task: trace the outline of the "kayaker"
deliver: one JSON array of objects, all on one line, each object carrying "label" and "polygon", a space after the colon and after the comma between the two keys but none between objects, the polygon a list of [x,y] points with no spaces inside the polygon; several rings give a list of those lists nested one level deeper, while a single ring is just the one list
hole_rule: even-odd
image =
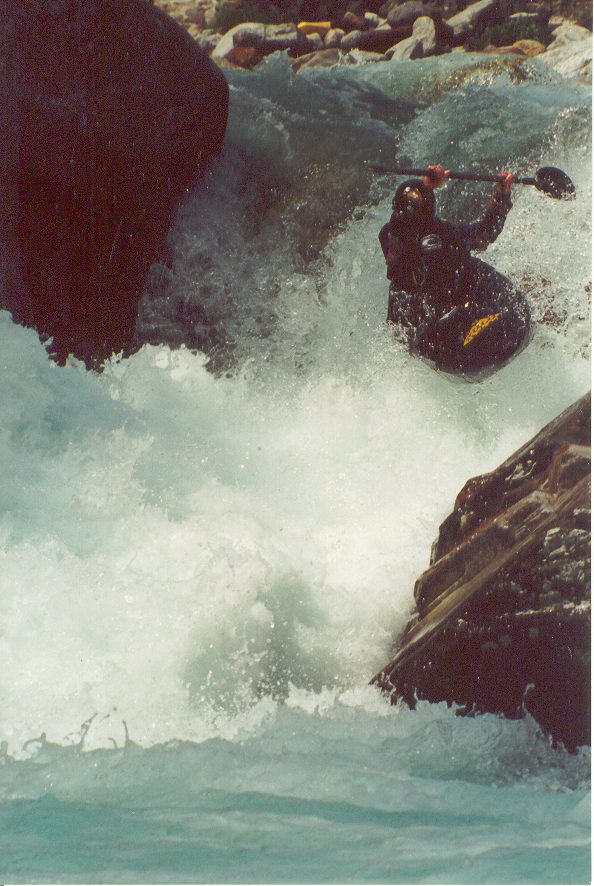
[{"label": "kayaker", "polygon": [[[496,240],[512,207],[511,188],[516,176],[509,172],[501,172],[496,189],[482,218],[472,223],[460,224],[445,221],[436,216],[434,190],[448,178],[449,172],[440,165],[427,167],[425,178],[405,181],[394,194],[392,218],[381,229],[379,239],[385,257],[390,288],[387,322],[393,325],[396,333],[413,351],[429,357],[437,356],[453,368],[463,370],[477,361],[471,350],[464,350],[470,343],[467,339],[474,325],[480,323],[470,340],[504,316],[497,310],[501,275],[471,256],[471,252],[482,250]],[[514,337],[519,340],[527,332],[529,317],[527,309],[520,314],[520,327]],[[505,286],[503,294],[508,314],[510,290]],[[502,357],[507,356],[507,342],[503,342]],[[483,336],[481,344],[496,332],[495,327],[488,336]],[[503,324],[499,321],[498,327],[503,332]]]}]

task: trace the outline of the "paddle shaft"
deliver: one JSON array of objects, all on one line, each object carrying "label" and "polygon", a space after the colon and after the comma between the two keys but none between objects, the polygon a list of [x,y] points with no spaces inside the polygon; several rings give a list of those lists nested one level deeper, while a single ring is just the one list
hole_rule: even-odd
[{"label": "paddle shaft", "polygon": [[[375,171],[388,174],[396,174],[418,176],[426,176],[426,169],[402,167],[401,168],[373,165],[371,168]],[[451,171],[447,178],[472,181],[491,182],[497,183],[500,179],[495,175],[470,173],[466,173]],[[533,185],[537,185],[536,179],[532,177],[523,177],[515,179],[514,184]]]}]

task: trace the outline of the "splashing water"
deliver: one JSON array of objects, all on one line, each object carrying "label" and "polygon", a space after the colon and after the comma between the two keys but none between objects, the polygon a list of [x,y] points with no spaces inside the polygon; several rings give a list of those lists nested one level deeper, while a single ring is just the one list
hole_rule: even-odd
[{"label": "splashing water", "polygon": [[[232,114],[225,154],[181,209],[170,239],[171,268],[158,267],[139,314],[137,354],[109,362],[101,375],[51,364],[35,335],[0,314],[4,380],[0,401],[2,642],[0,650],[4,766],[0,768],[0,872],[6,881],[93,882],[587,882],[589,836],[589,754],[553,750],[531,720],[512,723],[488,716],[464,721],[440,704],[409,711],[391,708],[366,682],[388,658],[411,609],[413,581],[427,565],[432,539],[468,477],[491,469],[590,387],[590,249],[589,89],[569,85],[533,61],[509,66],[453,56],[419,62],[350,66],[291,75],[283,57],[273,57],[254,74],[231,72]],[[519,187],[504,232],[484,257],[526,290],[537,322],[533,342],[513,362],[479,385],[444,376],[403,352],[385,329],[387,286],[377,232],[388,216],[393,182],[372,179],[364,163],[404,154],[469,169],[561,165],[577,184],[578,200],[562,204]],[[441,213],[469,219],[484,200],[484,190],[451,184],[439,194]]]}]

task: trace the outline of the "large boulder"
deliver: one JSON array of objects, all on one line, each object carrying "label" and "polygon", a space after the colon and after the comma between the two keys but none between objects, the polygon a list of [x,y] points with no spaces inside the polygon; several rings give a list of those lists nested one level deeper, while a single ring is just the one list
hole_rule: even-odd
[{"label": "large boulder", "polygon": [[53,351],[61,361],[71,353],[93,365],[130,345],[146,275],[168,230],[175,205],[220,148],[227,124],[228,88],[224,76],[180,26],[146,0],[4,0],[0,22],[3,50],[0,69],[3,139],[0,147],[2,166],[0,202],[1,305],[12,311],[14,318],[53,338]]},{"label": "large boulder", "polygon": [[461,705],[459,713],[495,712],[515,719],[528,711],[554,739],[572,750],[590,741],[590,394],[560,415],[493,472],[470,480],[459,494],[453,511],[442,525],[432,553],[430,567],[415,584],[416,613],[405,630],[396,657],[373,679],[394,700],[403,699],[413,708],[417,699]]}]

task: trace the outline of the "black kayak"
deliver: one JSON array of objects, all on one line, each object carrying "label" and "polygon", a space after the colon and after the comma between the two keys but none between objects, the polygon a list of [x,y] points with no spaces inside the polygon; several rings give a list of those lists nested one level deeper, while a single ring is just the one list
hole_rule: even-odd
[{"label": "black kayak", "polygon": [[421,295],[413,295],[391,287],[388,318],[398,338],[407,344],[410,352],[432,362],[437,369],[480,380],[500,368],[523,349],[530,339],[531,325],[530,309],[525,295],[505,276],[481,260],[471,257],[465,269],[462,290],[465,299],[458,298],[454,307],[435,310]]}]

